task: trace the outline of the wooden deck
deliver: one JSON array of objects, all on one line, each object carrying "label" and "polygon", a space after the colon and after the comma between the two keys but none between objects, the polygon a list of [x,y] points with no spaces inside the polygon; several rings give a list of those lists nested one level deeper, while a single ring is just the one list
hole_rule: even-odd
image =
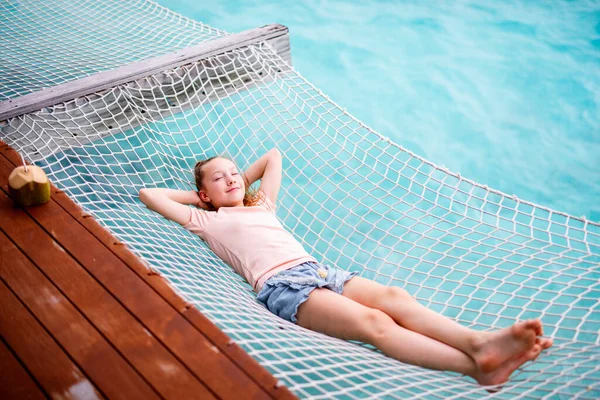
[{"label": "wooden deck", "polygon": [[210,398],[239,399],[296,398],[289,391],[196,309],[188,304],[175,293],[161,276],[149,271],[139,259],[54,186],[51,200],[46,204],[25,209],[15,208],[8,195],[7,182],[11,170],[21,163],[20,155],[0,141],[0,399],[78,398],[143,399],[163,398],[176,399]]}]

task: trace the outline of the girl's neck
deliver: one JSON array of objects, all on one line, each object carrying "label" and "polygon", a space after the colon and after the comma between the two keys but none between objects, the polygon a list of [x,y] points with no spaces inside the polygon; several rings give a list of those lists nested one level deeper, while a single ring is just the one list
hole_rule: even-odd
[{"label": "girl's neck", "polygon": [[234,208],[245,207],[245,206],[242,202],[241,204],[229,206],[221,206],[214,211],[218,211],[223,208]]}]

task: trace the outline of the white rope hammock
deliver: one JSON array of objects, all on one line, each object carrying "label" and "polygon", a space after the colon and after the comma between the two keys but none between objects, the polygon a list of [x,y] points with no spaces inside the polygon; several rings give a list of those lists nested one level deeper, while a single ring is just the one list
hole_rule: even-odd
[{"label": "white rope hammock", "polygon": [[[193,188],[192,167],[197,160],[217,154],[229,154],[243,169],[274,145],[284,153],[284,178],[277,214],[281,221],[316,258],[377,281],[405,288],[423,304],[476,329],[497,329],[522,319],[540,317],[555,345],[534,363],[525,365],[495,397],[508,398],[600,397],[600,225],[529,203],[477,184],[414,155],[357,121],[288,66],[269,46],[263,43],[169,71],[9,120],[0,126],[0,138],[46,171],[52,181],[161,274],[184,296],[300,397],[322,398],[407,397],[448,398],[479,398],[486,393],[473,382],[456,374],[426,370],[397,362],[364,345],[339,340],[301,328],[275,317],[257,302],[249,286],[190,233],[146,209],[136,197],[141,187]],[[173,37],[183,37],[200,26],[144,1],[132,3],[140,12],[133,21],[145,26],[147,18],[156,18]],[[122,12],[121,2],[81,2],[96,16],[112,6]],[[23,87],[34,91],[42,81],[50,85],[62,80],[34,78]],[[19,93],[19,76],[14,85],[1,86],[5,99]],[[131,47],[142,48],[151,43],[141,40]],[[122,57],[114,65],[131,62],[132,58]],[[118,42],[126,54],[129,44]],[[52,72],[59,78],[63,67]],[[149,39],[153,32],[141,32]]]},{"label": "white rope hammock", "polygon": [[0,64],[0,101],[30,93],[136,61],[168,53],[225,35],[227,33],[186,18],[150,1],[94,0],[51,0],[47,1],[25,0],[1,0],[0,7],[2,18],[0,22],[0,53],[2,57]]}]

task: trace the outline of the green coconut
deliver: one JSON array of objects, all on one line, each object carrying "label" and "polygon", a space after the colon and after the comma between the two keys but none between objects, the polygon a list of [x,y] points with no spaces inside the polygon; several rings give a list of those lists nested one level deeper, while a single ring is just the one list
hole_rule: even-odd
[{"label": "green coconut", "polygon": [[15,205],[24,207],[34,205],[46,203],[50,197],[50,184],[46,175],[42,169],[36,166],[31,165],[26,167],[22,166],[15,168],[11,173],[8,180],[9,194],[14,201]]}]

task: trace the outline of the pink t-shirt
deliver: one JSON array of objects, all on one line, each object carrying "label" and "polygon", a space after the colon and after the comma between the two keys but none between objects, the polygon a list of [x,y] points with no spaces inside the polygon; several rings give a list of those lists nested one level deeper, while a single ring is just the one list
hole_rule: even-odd
[{"label": "pink t-shirt", "polygon": [[256,292],[260,291],[265,281],[274,274],[302,263],[316,260],[307,253],[303,247],[290,233],[286,231],[276,217],[274,204],[260,191],[263,199],[257,206],[243,207],[222,207],[216,212],[191,208],[191,219],[184,227],[204,240],[214,252],[240,275],[247,280]]}]

